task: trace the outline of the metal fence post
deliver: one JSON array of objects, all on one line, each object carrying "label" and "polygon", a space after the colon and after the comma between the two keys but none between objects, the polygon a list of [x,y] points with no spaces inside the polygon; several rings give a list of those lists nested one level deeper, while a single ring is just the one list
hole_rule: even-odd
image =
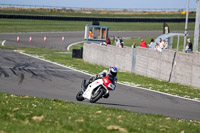
[{"label": "metal fence post", "polygon": [[187,0],[187,9],[186,14],[185,27],[185,33],[184,40],[184,44],[183,51],[185,49],[186,43],[186,39],[188,27],[188,22],[189,8],[189,0]]},{"label": "metal fence post", "polygon": [[196,16],[195,26],[194,37],[194,42],[193,51],[198,51],[198,47],[199,33],[200,18],[200,0],[196,1],[199,3],[197,3]]}]

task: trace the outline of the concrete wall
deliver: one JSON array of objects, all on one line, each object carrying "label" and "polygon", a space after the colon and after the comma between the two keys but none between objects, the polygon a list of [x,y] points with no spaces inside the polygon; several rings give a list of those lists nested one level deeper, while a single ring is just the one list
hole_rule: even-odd
[{"label": "concrete wall", "polygon": [[100,65],[108,67],[111,66],[116,66],[119,70],[123,71],[132,72],[132,62],[134,49],[132,49],[127,47],[122,49],[123,48],[120,48],[112,46],[102,46],[94,44],[84,44],[83,57],[84,61],[86,61],[91,63]]},{"label": "concrete wall", "polygon": [[183,53],[177,53],[176,55],[175,62],[173,70],[171,82],[178,83],[185,85],[193,86],[199,88],[200,88],[200,54],[198,53],[189,54]]},{"label": "concrete wall", "polygon": [[118,48],[114,46],[103,46],[92,44],[84,44],[83,57],[84,61],[91,62],[89,63],[101,65],[108,67],[111,66],[115,66],[122,71],[133,72],[145,76],[163,80],[181,84],[186,85],[194,86],[195,87],[200,88],[200,54],[198,53],[189,54],[183,53],[177,53],[171,50],[163,50],[162,52],[154,51],[149,49],[138,47],[134,49],[128,47],[122,48]]},{"label": "concrete wall", "polygon": [[168,81],[169,79],[170,74],[172,69],[172,64],[175,52],[173,51],[167,50],[161,51],[163,52],[154,51],[149,49],[137,47],[136,50],[136,60],[135,69],[135,73],[145,76],[155,78],[164,80]]}]

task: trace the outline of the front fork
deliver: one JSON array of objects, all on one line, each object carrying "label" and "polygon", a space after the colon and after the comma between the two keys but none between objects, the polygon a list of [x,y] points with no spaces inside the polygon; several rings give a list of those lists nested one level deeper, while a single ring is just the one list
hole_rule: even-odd
[{"label": "front fork", "polygon": [[82,87],[82,93],[84,93],[86,89],[86,79],[82,80],[81,89]]}]

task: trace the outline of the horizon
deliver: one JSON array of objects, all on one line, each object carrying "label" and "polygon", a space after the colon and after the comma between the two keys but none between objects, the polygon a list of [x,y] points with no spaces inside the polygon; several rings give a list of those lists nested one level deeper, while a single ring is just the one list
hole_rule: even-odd
[{"label": "horizon", "polygon": [[[22,8],[24,4],[26,6],[30,6],[45,7],[58,8],[77,9],[85,8],[94,9],[114,9],[118,10],[120,9],[131,10],[135,9],[140,10],[142,11],[143,9],[150,10],[169,10],[186,9],[187,5],[187,0],[175,0],[177,1],[171,0],[167,0],[169,1],[163,0],[154,0],[148,1],[142,0],[138,1],[134,0],[131,1],[127,0],[120,1],[108,0],[110,1],[104,0],[99,1],[97,0],[90,1],[88,0],[78,0],[74,1],[68,0],[60,0],[56,1],[50,0],[28,0],[30,1],[22,0],[12,0],[6,1],[8,0],[2,0],[2,1],[0,4],[0,5],[5,4],[10,5],[8,4],[12,4],[18,6],[22,6]],[[194,0],[190,0],[189,7],[189,9],[196,9],[197,4],[195,3],[198,1]],[[146,4],[143,3],[146,2]]]}]

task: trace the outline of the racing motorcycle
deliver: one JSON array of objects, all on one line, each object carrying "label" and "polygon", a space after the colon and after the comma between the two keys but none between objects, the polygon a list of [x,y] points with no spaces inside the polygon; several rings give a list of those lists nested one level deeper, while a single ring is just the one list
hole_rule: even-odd
[{"label": "racing motorcycle", "polygon": [[89,85],[85,86],[86,82],[85,78],[82,82],[82,86],[81,84],[82,89],[77,93],[76,98],[79,101],[83,101],[84,99],[88,99],[91,103],[95,103],[97,101],[101,98],[103,97],[104,98],[108,98],[109,94],[109,91],[111,91],[115,90],[116,85],[112,81],[111,77],[108,75],[102,78],[98,79],[97,79],[90,83]]}]

